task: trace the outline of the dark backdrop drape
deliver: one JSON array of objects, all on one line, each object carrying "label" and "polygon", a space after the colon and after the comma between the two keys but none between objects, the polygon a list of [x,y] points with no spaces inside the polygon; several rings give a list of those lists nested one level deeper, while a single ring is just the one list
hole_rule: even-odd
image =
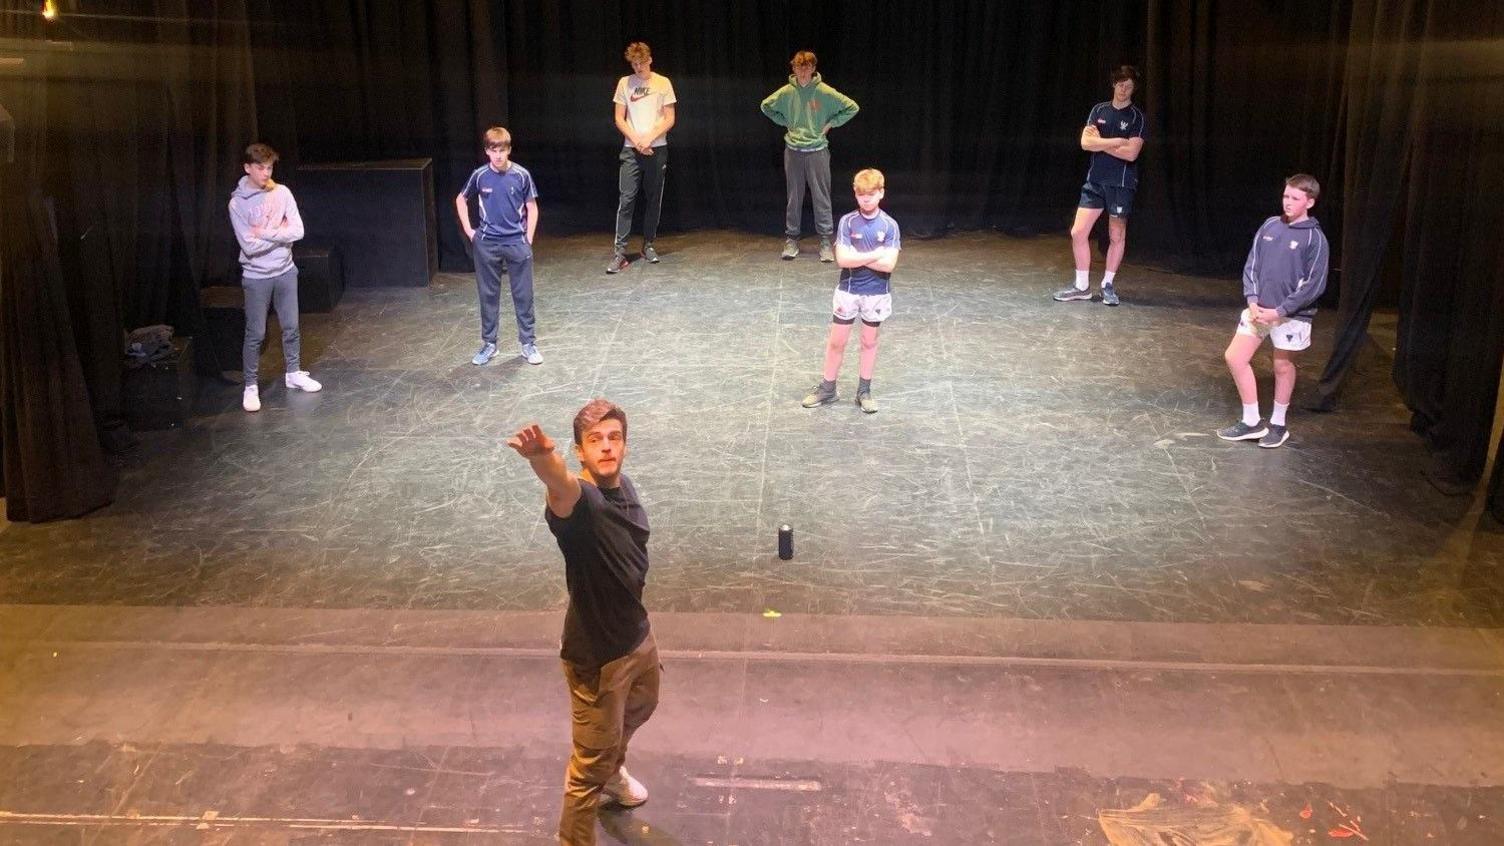
[{"label": "dark backdrop drape", "polygon": [[[1368,320],[1379,299],[1382,265],[1396,247],[1403,266],[1394,380],[1412,414],[1412,428],[1424,438],[1434,455],[1428,478],[1445,492],[1472,491],[1486,467],[1504,349],[1504,211],[1495,198],[1504,181],[1504,7],[1425,0],[1359,0],[1354,5],[1346,78],[1347,141],[1344,159],[1348,223],[1343,244],[1344,268],[1336,345],[1322,375],[1314,406],[1335,408],[1341,386],[1367,336]],[[1495,473],[1490,496],[1496,513],[1501,513],[1500,476]],[[1400,245],[1390,243],[1398,221]]]},{"label": "dark backdrop drape", "polygon": [[[1141,193],[1130,234],[1131,257],[1187,271],[1235,273],[1257,222],[1276,209],[1282,177],[1299,170],[1315,173],[1326,187],[1317,212],[1335,249],[1333,299],[1341,292],[1340,337],[1360,339],[1388,242],[1402,218],[1404,277],[1400,357],[1394,374],[1438,458],[1437,479],[1476,480],[1486,448],[1491,395],[1483,386],[1499,359],[1497,247],[1497,212],[1488,201],[1500,191],[1496,48],[1467,44],[1498,24],[1499,9],[1428,0],[1113,3],[866,2],[704,4],[680,0],[228,0],[208,6],[181,0],[90,0],[89,13],[46,33],[74,44],[49,78],[51,135],[38,171],[62,216],[97,240],[88,284],[96,301],[114,301],[122,326],[164,322],[194,329],[196,288],[233,268],[234,249],[223,214],[224,195],[238,174],[239,147],[258,135],[284,152],[280,176],[295,189],[299,162],[433,157],[443,266],[467,268],[448,201],[480,157],[478,133],[497,122],[514,131],[516,156],[540,183],[544,233],[609,230],[615,204],[615,133],[609,100],[627,41],[651,42],[657,70],[673,78],[680,101],[664,215],[666,230],[721,226],[775,234],[782,220],[780,130],[762,117],[756,103],[785,80],[793,50],[815,49],[827,80],[862,103],[862,114],[832,135],[836,183],[868,165],[889,175],[889,208],[919,237],[959,228],[1062,232],[1070,220],[1086,161],[1075,140],[1088,108],[1109,95],[1108,70],[1125,61],[1145,71],[1137,99],[1150,118]],[[36,37],[5,22],[0,34]]]},{"label": "dark backdrop drape", "polygon": [[85,14],[45,25],[34,15],[0,14],[0,49],[22,63],[9,74],[1,95],[14,102],[22,149],[8,181],[4,263],[0,270],[0,316],[5,354],[0,360],[0,414],[4,414],[5,495],[10,519],[35,521],[76,515],[109,502],[114,478],[100,456],[100,435],[119,427],[122,329],[169,322],[183,335],[198,334],[197,289],[205,280],[223,275],[235,258],[224,210],[243,146],[256,134],[246,10],[238,0],[222,0],[206,11],[188,0],[89,0]]}]

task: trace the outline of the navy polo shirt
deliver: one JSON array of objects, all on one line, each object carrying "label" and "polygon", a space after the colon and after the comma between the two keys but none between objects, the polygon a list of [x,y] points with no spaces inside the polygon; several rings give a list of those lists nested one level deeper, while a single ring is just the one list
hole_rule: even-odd
[{"label": "navy polo shirt", "polygon": [[[1122,138],[1145,137],[1145,120],[1142,111],[1131,103],[1124,109],[1115,109],[1110,101],[1097,104],[1092,108],[1087,121],[1088,125],[1095,126],[1102,138]],[[1125,161],[1105,152],[1092,152],[1087,181],[1106,187],[1137,188],[1137,163]]]},{"label": "navy polo shirt", "polygon": [[514,161],[506,170],[498,173],[488,163],[476,169],[469,178],[462,192],[467,199],[479,197],[478,205],[481,223],[477,230],[480,237],[507,242],[525,240],[526,230],[527,202],[537,198],[536,186],[528,170]]}]

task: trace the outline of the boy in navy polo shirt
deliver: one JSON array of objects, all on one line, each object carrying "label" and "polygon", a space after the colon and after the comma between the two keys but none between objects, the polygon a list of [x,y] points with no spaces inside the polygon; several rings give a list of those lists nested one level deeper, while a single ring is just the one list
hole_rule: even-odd
[{"label": "boy in navy polo shirt", "polygon": [[1122,65],[1112,73],[1113,99],[1094,106],[1081,133],[1080,146],[1091,153],[1088,175],[1083,186],[1071,232],[1075,271],[1074,285],[1054,293],[1053,299],[1061,302],[1092,299],[1088,278],[1091,261],[1090,232],[1105,209],[1108,213],[1109,244],[1105,260],[1106,269],[1102,281],[1102,300],[1105,305],[1116,306],[1120,303],[1113,280],[1123,258],[1126,241],[1127,219],[1131,212],[1137,183],[1136,161],[1144,145],[1145,116],[1132,102],[1138,72],[1132,65]]},{"label": "boy in navy polo shirt", "polygon": [[[482,343],[470,362],[475,365],[486,365],[497,353],[500,274],[508,274],[522,356],[529,364],[542,364],[542,357],[536,345],[534,332],[532,244],[538,220],[537,191],[531,175],[524,167],[510,160],[512,140],[506,128],[495,126],[484,132],[483,141],[488,163],[473,172],[454,202],[465,239],[472,245],[478,291]],[[468,201],[479,196],[480,228],[472,227]]]},{"label": "boy in navy polo shirt", "polygon": [[841,273],[833,298],[833,316],[827,343],[822,382],[801,401],[804,408],[813,408],[837,401],[836,381],[853,324],[859,316],[863,323],[860,337],[859,378],[856,402],[865,413],[876,413],[877,406],[871,395],[871,381],[875,365],[880,324],[891,314],[890,278],[901,250],[899,225],[878,207],[885,194],[885,176],[877,169],[864,169],[855,175],[853,184],[858,210],[844,215],[838,224],[835,258]]},{"label": "boy in navy polo shirt", "polygon": [[[1308,174],[1297,174],[1287,179],[1282,197],[1282,215],[1268,218],[1256,233],[1243,273],[1243,294],[1247,305],[1224,355],[1242,404],[1242,420],[1217,432],[1220,438],[1233,441],[1257,439],[1259,447],[1278,448],[1287,441],[1286,413],[1292,397],[1297,373],[1295,354],[1309,347],[1316,303],[1325,289],[1330,249],[1317,220],[1308,215],[1321,190],[1318,181]],[[1256,380],[1250,361],[1266,336],[1272,340],[1275,384],[1272,415],[1267,427],[1260,416]]]}]

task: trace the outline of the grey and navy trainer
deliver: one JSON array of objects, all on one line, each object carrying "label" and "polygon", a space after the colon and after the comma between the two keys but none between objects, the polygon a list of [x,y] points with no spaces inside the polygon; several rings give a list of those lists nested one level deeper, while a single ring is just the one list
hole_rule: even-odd
[{"label": "grey and navy trainer", "polygon": [[1239,441],[1263,438],[1269,430],[1262,419],[1252,426],[1240,421],[1233,425],[1217,431],[1217,436],[1223,440],[1234,441]]}]

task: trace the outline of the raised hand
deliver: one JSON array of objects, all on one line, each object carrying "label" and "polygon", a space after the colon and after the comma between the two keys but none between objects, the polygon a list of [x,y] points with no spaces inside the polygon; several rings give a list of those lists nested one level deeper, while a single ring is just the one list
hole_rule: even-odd
[{"label": "raised hand", "polygon": [[552,454],[555,449],[555,445],[551,438],[544,433],[538,424],[532,424],[521,429],[505,443],[523,457],[530,460],[536,457]]}]

